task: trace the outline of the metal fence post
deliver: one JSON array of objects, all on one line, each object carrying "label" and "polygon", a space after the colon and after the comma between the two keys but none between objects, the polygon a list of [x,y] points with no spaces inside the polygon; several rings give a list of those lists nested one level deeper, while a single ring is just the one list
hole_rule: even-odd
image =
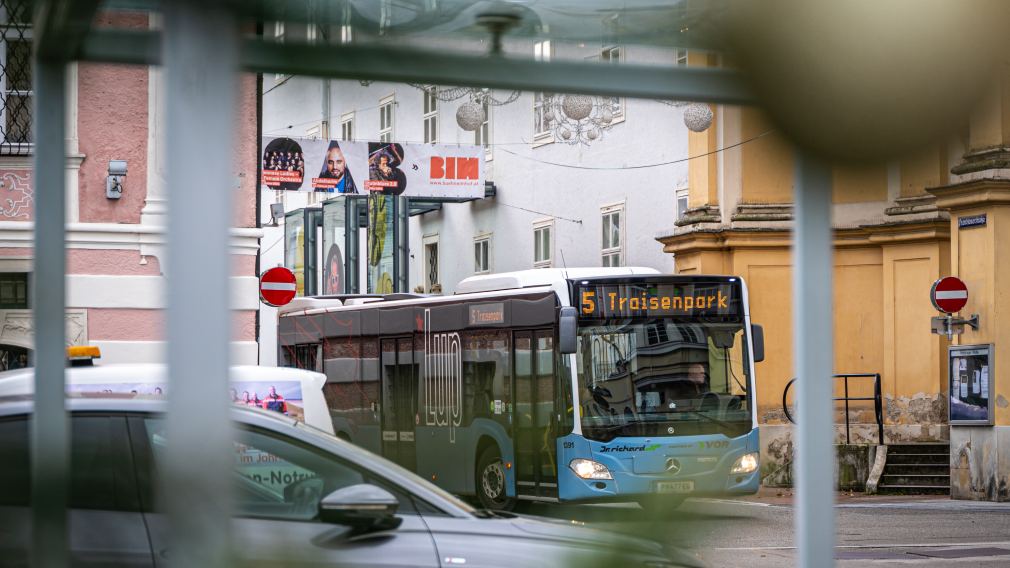
[{"label": "metal fence post", "polygon": [[31,305],[34,321],[35,404],[31,424],[32,466],[32,563],[38,567],[62,567],[68,564],[67,514],[69,459],[69,432],[65,401],[65,288],[65,221],[66,217],[65,152],[65,120],[66,62],[37,58],[35,62],[34,95],[35,147],[34,164],[34,245]]},{"label": "metal fence post", "polygon": [[797,440],[795,471],[797,490],[795,525],[798,553],[798,566],[806,568],[821,568],[834,565],[834,500],[833,391],[832,296],[833,264],[831,210],[832,173],[830,167],[801,152],[797,154],[796,197],[796,225],[794,233],[794,316],[795,373],[798,378],[796,395],[799,427],[795,429]]},{"label": "metal fence post", "polygon": [[231,326],[229,299],[231,264],[228,233],[233,219],[232,199],[235,186],[233,140],[237,88],[238,26],[225,3],[181,0],[165,3],[164,78],[167,123],[166,140],[168,212],[167,227],[167,357],[169,373],[168,395],[169,399],[167,457],[160,465],[164,477],[160,502],[167,513],[171,540],[168,559],[175,566],[226,566],[230,559],[230,480],[233,446],[227,393]]}]

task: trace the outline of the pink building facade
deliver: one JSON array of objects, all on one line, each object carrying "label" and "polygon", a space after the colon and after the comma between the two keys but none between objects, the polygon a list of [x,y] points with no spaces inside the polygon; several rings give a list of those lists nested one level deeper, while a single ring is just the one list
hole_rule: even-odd
[{"label": "pink building facade", "polygon": [[[166,183],[163,150],[159,142],[165,130],[165,113],[159,97],[161,74],[158,68],[80,63],[68,68],[67,179],[67,343],[99,345],[105,363],[155,362],[164,359],[165,256],[164,226],[167,202],[173,191]],[[31,286],[34,195],[30,130],[30,59],[24,56],[30,41],[31,28],[8,7],[16,3],[0,1],[0,23],[6,39],[0,40],[0,63],[5,63],[0,81],[3,142],[0,146],[0,369],[15,368],[30,362],[32,345]],[[243,76],[235,120],[234,185],[219,190],[234,192],[235,213],[232,231],[232,305],[234,316],[232,355],[234,363],[258,363],[256,317],[259,302],[256,272],[261,230],[257,228],[257,87],[255,75]],[[108,198],[106,188],[111,160],[127,161],[127,172],[119,199]],[[145,14],[100,15],[98,23],[143,28],[154,25]]]}]

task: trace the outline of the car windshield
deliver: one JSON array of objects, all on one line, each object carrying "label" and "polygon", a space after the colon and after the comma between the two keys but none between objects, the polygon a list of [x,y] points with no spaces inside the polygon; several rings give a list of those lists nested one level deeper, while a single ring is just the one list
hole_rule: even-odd
[{"label": "car windshield", "polygon": [[620,436],[684,435],[722,433],[729,437],[741,435],[750,429],[752,408],[744,328],[740,322],[705,322],[664,318],[607,320],[580,327],[577,360],[582,427],[586,437],[605,441]]}]

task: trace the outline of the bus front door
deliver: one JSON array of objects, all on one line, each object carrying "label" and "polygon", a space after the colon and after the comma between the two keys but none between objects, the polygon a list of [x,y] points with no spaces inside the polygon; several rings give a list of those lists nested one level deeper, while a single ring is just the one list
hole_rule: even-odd
[{"label": "bus front door", "polygon": [[556,449],[557,423],[555,404],[556,394],[553,329],[517,332],[514,337],[515,353],[515,403],[514,410],[517,492],[519,496],[552,499],[558,498]]},{"label": "bus front door", "polygon": [[417,376],[413,359],[412,339],[408,338],[381,340],[382,380],[382,450],[385,457],[412,471],[416,469],[415,430],[415,422],[417,398],[416,387]]}]

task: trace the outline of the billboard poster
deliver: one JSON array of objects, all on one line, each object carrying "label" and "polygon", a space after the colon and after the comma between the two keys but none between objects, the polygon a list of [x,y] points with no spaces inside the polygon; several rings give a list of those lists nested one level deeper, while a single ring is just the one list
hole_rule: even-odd
[{"label": "billboard poster", "polygon": [[484,197],[485,155],[483,147],[478,145],[442,145],[389,142],[369,142],[263,137],[262,176],[263,189],[358,194],[380,192],[386,195],[433,198],[480,198]]},{"label": "billboard poster", "polygon": [[296,296],[305,296],[305,262],[304,255],[305,245],[304,216],[300,210],[286,216],[284,228],[285,232],[284,244],[285,248],[284,255],[284,266],[292,271],[296,278]]},{"label": "billboard poster", "polygon": [[346,292],[346,285],[344,273],[344,257],[342,253],[342,248],[345,244],[347,235],[345,203],[343,198],[336,198],[323,203],[323,245],[324,257],[322,291],[322,295],[339,294]]},{"label": "billboard poster", "polygon": [[394,292],[394,233],[393,196],[372,192],[368,198],[368,244],[367,293],[388,294]]}]

